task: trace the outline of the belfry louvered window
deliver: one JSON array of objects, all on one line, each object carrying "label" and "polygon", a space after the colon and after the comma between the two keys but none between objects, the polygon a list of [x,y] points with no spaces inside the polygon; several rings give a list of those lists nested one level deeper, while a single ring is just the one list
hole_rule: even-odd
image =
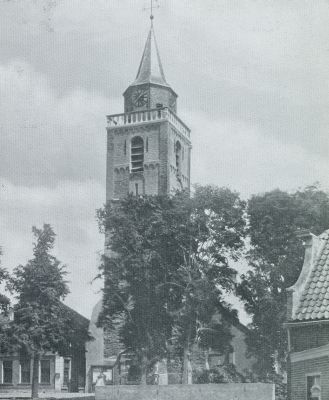
[{"label": "belfry louvered window", "polygon": [[131,172],[136,172],[143,171],[144,159],[144,142],[142,138],[138,136],[137,136],[132,139],[131,144]]}]

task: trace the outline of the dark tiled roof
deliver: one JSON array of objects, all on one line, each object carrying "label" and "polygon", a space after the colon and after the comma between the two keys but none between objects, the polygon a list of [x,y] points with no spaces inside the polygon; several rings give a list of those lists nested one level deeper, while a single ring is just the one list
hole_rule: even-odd
[{"label": "dark tiled roof", "polygon": [[139,68],[136,78],[132,85],[136,85],[148,83],[152,83],[161,85],[165,86],[169,86],[166,80],[163,69],[155,36],[154,30],[152,25],[148,36]]},{"label": "dark tiled roof", "polygon": [[71,320],[76,327],[79,327],[83,329],[88,328],[90,320],[83,316],[73,309],[65,304],[61,302],[61,305],[62,311],[68,314]]},{"label": "dark tiled roof", "polygon": [[323,233],[319,238],[321,243],[319,251],[313,263],[312,270],[304,289],[296,312],[296,320],[312,320],[329,319],[329,230]]}]

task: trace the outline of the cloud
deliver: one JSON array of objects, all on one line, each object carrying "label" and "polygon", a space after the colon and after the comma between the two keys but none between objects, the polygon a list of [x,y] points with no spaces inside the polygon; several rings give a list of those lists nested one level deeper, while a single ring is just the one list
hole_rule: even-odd
[{"label": "cloud", "polygon": [[28,64],[22,61],[14,61],[6,65],[0,65],[0,89],[1,93],[0,106],[0,146],[2,153],[0,160],[0,176],[18,184],[33,185],[55,185],[63,179],[80,180],[93,179],[103,183],[105,178],[105,162],[106,146],[105,115],[107,111],[107,105],[112,102],[95,93],[78,88],[61,97],[57,95],[55,90],[44,76],[36,71]]},{"label": "cloud", "polygon": [[325,189],[329,188],[327,181],[329,166],[329,158],[316,153],[311,149],[307,150],[303,145],[295,143],[287,143],[284,137],[267,135],[250,122],[249,124],[242,121],[235,121],[228,119],[211,120],[205,113],[193,114],[187,112],[183,113],[189,121],[192,129],[192,141],[193,145],[192,158],[192,182],[207,184],[213,184],[230,187],[240,192],[245,197],[257,193],[279,188],[286,190],[296,189],[320,181]]},{"label": "cloud", "polygon": [[[323,156],[329,153],[327,129],[329,122],[327,107],[329,102],[328,75],[329,54],[327,37],[329,33],[328,23],[329,9],[327,0],[318,0],[316,4],[305,0],[266,2],[251,0],[243,2],[201,0],[167,0],[156,13],[155,26],[162,59],[168,80],[180,96],[178,107],[195,112],[206,112],[211,119],[231,119],[253,124],[267,136],[275,136],[287,144],[294,143]],[[142,11],[143,4],[135,0],[103,0],[69,1],[32,0],[24,2],[8,2],[1,4],[4,21],[0,25],[4,59],[11,59],[19,56],[47,76],[55,93],[66,94],[81,87],[88,96],[86,108],[93,104],[93,97],[96,92],[102,97],[105,105],[95,123],[99,129],[103,129],[103,114],[122,112],[121,94],[133,79],[137,70],[148,28],[148,13]],[[136,25],[136,16],[142,21]],[[46,29],[46,24],[50,24],[52,29]]]},{"label": "cloud", "polygon": [[[4,248],[4,262],[11,268],[31,256],[31,226],[48,222],[53,225],[57,234],[56,255],[70,266],[72,281],[71,305],[87,316],[94,302],[92,289],[86,284],[97,272],[97,251],[102,249],[102,238],[98,233],[94,212],[104,201],[106,149],[105,114],[123,112],[122,93],[133,80],[137,70],[149,26],[147,12],[142,12],[143,4],[138,0],[20,0],[16,1],[0,1],[0,44],[1,52],[0,75],[0,233],[0,243]],[[167,78],[179,95],[178,114],[192,129],[192,181],[229,186],[241,192],[244,197],[273,188],[292,189],[319,181],[327,188],[329,105],[328,1],[282,0],[271,2],[252,0],[241,2],[229,0],[166,0],[156,12],[155,26],[160,52]]]}]

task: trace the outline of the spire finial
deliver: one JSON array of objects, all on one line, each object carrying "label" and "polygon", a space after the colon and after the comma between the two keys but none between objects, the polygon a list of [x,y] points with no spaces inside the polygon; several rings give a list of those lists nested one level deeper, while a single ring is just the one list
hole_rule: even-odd
[{"label": "spire finial", "polygon": [[150,17],[152,23],[154,18],[153,11],[153,0],[150,0],[151,4],[151,14]]},{"label": "spire finial", "polygon": [[160,8],[160,6],[158,5],[155,6],[154,3],[155,3],[159,0],[150,0],[150,7],[145,7],[144,10],[149,10],[150,12],[150,16],[151,24],[153,24],[154,16],[153,12],[155,8]]}]

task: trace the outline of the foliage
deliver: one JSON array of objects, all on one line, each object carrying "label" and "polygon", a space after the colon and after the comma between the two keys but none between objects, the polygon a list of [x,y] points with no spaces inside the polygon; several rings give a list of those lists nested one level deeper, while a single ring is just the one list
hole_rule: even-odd
[{"label": "foliage", "polygon": [[[8,312],[10,301],[8,297],[4,294],[0,292],[0,325],[5,323],[5,319]],[[6,269],[1,266],[1,258],[0,260],[0,285],[4,282],[5,282],[8,277],[8,273],[7,273]],[[2,254],[2,250],[0,246],[0,258]],[[1,347],[1,343],[0,341],[0,345]]]},{"label": "foliage", "polygon": [[33,259],[29,260],[25,266],[19,265],[14,271],[9,284],[10,289],[14,294],[17,301],[14,307],[14,314],[13,335],[19,347],[24,347],[28,353],[41,352],[58,349],[62,346],[66,346],[65,338],[67,319],[62,317],[63,307],[61,302],[69,292],[68,286],[64,278],[66,274],[65,267],[49,252],[53,247],[55,239],[55,235],[50,225],[44,224],[43,229],[31,228],[35,238],[33,252]]},{"label": "foliage", "polygon": [[248,256],[250,270],[244,275],[241,283],[238,287],[238,293],[245,302],[247,312],[252,315],[251,336],[249,343],[250,352],[256,357],[257,361],[255,367],[260,377],[265,380],[275,372],[275,363],[285,369],[286,346],[286,333],[283,327],[286,317],[286,289],[295,283],[299,275],[302,265],[304,253],[301,241],[298,236],[298,231],[302,229],[310,230],[315,234],[319,234],[329,227],[329,196],[315,185],[293,193],[276,190],[260,195],[252,196],[248,203],[247,212],[249,221],[250,249]]},{"label": "foliage", "polygon": [[136,197],[130,196],[118,203],[108,205],[106,209],[99,211],[99,218],[110,238],[111,253],[104,260],[101,271],[105,279],[103,302],[103,309],[99,323],[113,329],[113,324],[117,317],[123,316],[125,323],[120,331],[121,339],[127,349],[133,351],[136,355],[140,365],[145,364],[147,358],[148,362],[144,367],[145,371],[160,358],[164,356],[166,351],[166,342],[171,334],[172,319],[168,311],[175,301],[175,292],[168,290],[162,283],[170,279],[177,264],[183,263],[183,259],[178,247],[175,235],[181,235],[185,228],[188,211],[177,210],[175,199],[164,197]]},{"label": "foliage", "polygon": [[[196,341],[206,348],[211,345],[222,346],[224,339],[219,343],[215,338],[220,330],[219,324],[212,326],[212,317],[217,310],[231,312],[223,298],[224,291],[232,290],[235,272],[229,265],[229,259],[237,259],[244,244],[245,223],[243,217],[244,203],[239,199],[238,194],[224,188],[204,187],[198,186],[192,199],[188,193],[179,192],[172,196],[149,196],[139,197],[129,196],[98,211],[99,221],[108,238],[109,248],[103,262],[100,273],[105,279],[103,302],[103,310],[99,319],[99,325],[113,329],[118,316],[124,321],[120,328],[120,338],[126,349],[135,352],[141,364],[146,363],[145,371],[156,361],[167,354],[169,343],[174,343],[177,347],[188,348]],[[228,334],[222,338],[229,339]]]},{"label": "foliage", "polygon": [[187,360],[193,346],[196,342],[199,347],[207,350],[211,348],[225,354],[229,353],[231,349],[230,341],[232,337],[228,320],[236,317],[236,313],[224,299],[226,293],[233,290],[236,273],[230,266],[230,260],[237,260],[244,245],[245,223],[243,218],[244,204],[239,198],[238,194],[225,188],[218,188],[211,186],[196,186],[193,198],[190,200],[192,205],[188,223],[190,228],[189,237],[190,247],[183,249],[184,263],[178,267],[175,276],[175,289],[179,294],[180,301],[174,313],[174,320],[173,343],[178,351],[184,358],[184,368],[183,381],[187,382],[186,369]]},{"label": "foliage", "polygon": [[282,382],[275,383],[275,399],[278,400],[288,400],[288,391],[287,384]]},{"label": "foliage", "polygon": [[14,321],[8,321],[5,327],[1,329],[1,338],[6,351],[25,353],[32,357],[34,361],[32,384],[32,395],[36,398],[38,389],[38,362],[41,354],[48,351],[63,353],[69,348],[70,342],[76,339],[74,323],[70,309],[61,302],[69,292],[68,286],[65,277],[66,273],[65,268],[50,252],[54,246],[55,234],[50,225],[45,224],[42,229],[32,228],[35,239],[33,246],[33,258],[25,265],[17,266],[9,280],[8,287],[14,295],[16,300],[14,307]]},{"label": "foliage", "polygon": [[237,372],[236,367],[232,364],[225,364],[223,365],[219,365],[212,368],[208,370],[205,369],[197,371],[195,379],[195,383],[201,384],[214,383],[218,384],[221,383],[238,383],[245,382],[245,379],[243,375]]}]

